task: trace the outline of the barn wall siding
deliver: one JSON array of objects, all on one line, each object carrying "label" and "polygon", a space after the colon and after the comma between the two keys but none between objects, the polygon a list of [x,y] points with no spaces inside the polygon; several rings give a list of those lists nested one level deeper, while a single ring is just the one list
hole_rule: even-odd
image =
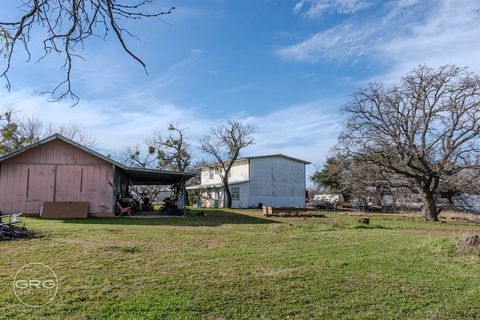
[{"label": "barn wall siding", "polygon": [[30,214],[39,214],[41,206],[47,201],[76,201],[89,202],[89,211],[92,215],[105,216],[112,215],[114,209],[112,200],[113,188],[113,169],[111,164],[84,151],[60,140],[54,140],[27,151],[15,157],[8,159],[1,164],[0,171],[0,210],[11,213],[16,212],[22,212]]},{"label": "barn wall siding", "polygon": [[93,155],[88,153],[81,149],[67,143],[61,140],[53,140],[51,141],[31,149],[12,158],[5,160],[4,163],[31,164],[55,164],[60,165],[64,164],[71,165],[109,165],[106,161]]}]

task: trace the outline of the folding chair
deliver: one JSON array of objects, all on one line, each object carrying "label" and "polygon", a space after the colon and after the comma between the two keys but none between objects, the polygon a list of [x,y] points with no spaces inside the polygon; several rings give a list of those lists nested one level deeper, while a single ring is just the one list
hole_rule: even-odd
[{"label": "folding chair", "polygon": [[133,211],[132,207],[123,207],[120,202],[117,202],[117,206],[120,212],[119,211],[119,216],[126,215],[130,216],[132,215]]}]

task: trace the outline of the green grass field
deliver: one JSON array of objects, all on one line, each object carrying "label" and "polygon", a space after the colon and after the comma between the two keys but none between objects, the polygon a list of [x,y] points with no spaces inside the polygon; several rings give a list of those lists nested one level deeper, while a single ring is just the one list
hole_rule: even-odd
[{"label": "green grass field", "polygon": [[[359,226],[358,217],[329,213],[326,218],[263,218],[257,210],[208,211],[205,217],[146,219],[130,219],[126,218],[65,220],[24,219],[26,226],[40,232],[42,237],[30,240],[0,242],[0,319],[7,319],[318,319],[476,319],[480,317],[480,254],[458,249],[455,242],[467,232],[480,232],[480,225],[466,222],[426,223],[419,218],[396,216],[372,216],[371,226]],[[42,262],[51,267],[59,278],[58,294],[53,302],[44,307],[33,309],[22,305],[13,294],[12,279],[19,268],[30,262]]]}]

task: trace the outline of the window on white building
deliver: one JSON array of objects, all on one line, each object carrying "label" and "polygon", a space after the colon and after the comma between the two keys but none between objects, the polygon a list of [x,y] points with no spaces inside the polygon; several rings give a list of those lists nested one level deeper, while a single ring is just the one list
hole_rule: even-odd
[{"label": "window on white building", "polygon": [[240,200],[240,187],[231,187],[231,192],[232,200]]},{"label": "window on white building", "polygon": [[214,171],[211,167],[209,170],[209,179],[214,179]]}]

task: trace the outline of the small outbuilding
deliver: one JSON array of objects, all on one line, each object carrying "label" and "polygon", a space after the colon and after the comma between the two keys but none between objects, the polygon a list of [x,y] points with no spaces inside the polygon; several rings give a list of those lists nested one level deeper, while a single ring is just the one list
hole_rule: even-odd
[{"label": "small outbuilding", "polygon": [[69,202],[88,203],[88,216],[114,216],[117,211],[117,200],[127,194],[130,185],[171,185],[177,183],[182,183],[194,176],[194,173],[128,167],[114,160],[58,134],[55,134],[0,158],[0,210],[4,213],[16,213],[20,212],[33,215],[39,215],[44,203],[59,202]]}]

